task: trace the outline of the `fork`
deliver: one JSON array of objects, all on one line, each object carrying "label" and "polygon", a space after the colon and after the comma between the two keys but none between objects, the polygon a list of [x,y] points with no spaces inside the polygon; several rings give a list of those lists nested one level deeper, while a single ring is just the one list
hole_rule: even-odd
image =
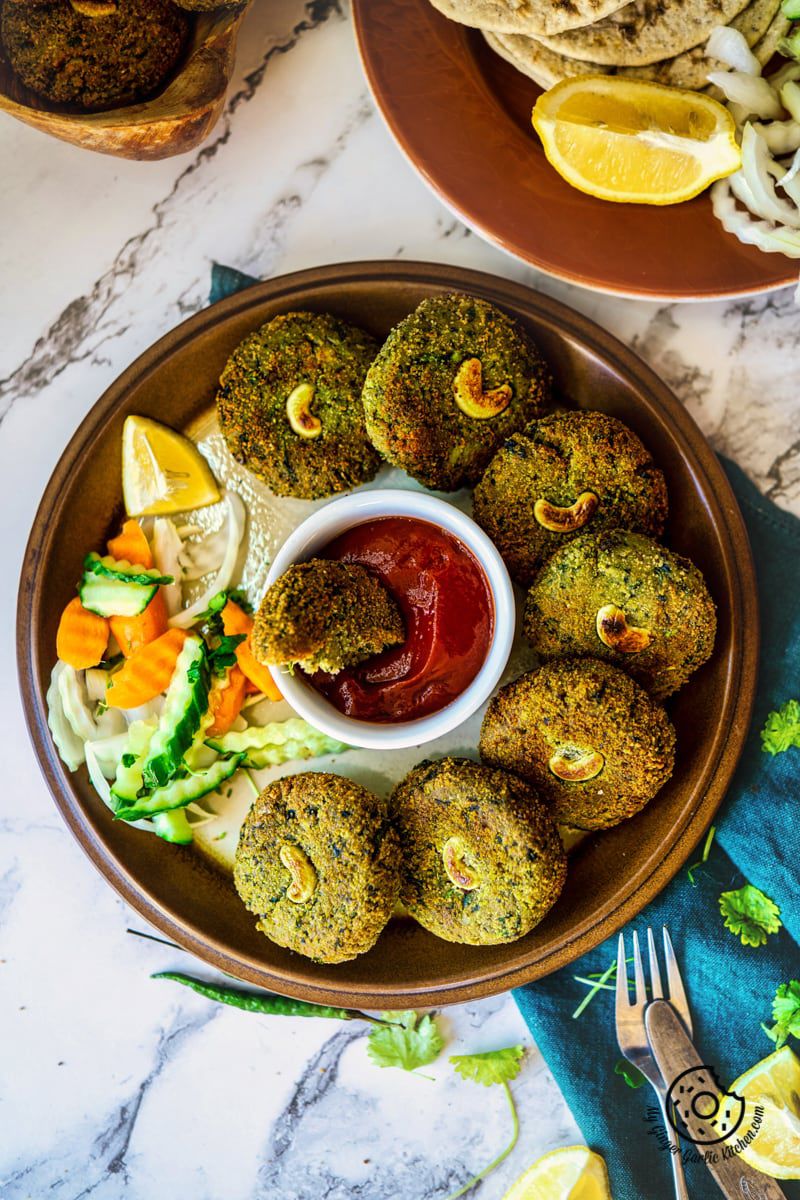
[{"label": "fork", "polygon": [[[662,927],[669,997],[664,996],[652,929],[647,931],[652,998],[647,999],[638,934],[633,932],[633,956],[635,996],[632,1004],[629,998],[624,936],[620,934],[616,984],[616,1018],[617,1036],[623,1055],[645,1075],[657,1093],[671,1152],[676,1200],[688,1200],[679,1141],[668,1113],[668,1082],[679,1080],[689,1070],[708,1071],[692,1042],[692,1021],[680,972],[668,930]],[[738,1157],[716,1154],[703,1155],[703,1161],[723,1194],[730,1200],[788,1200],[775,1180],[755,1170]],[[708,1118],[692,1112],[691,1105],[684,1118],[690,1138],[695,1131],[702,1133]]]},{"label": "fork", "polygon": [[[644,1015],[648,1003],[638,933],[633,931],[633,959],[635,990],[634,1002],[630,1002],[624,933],[619,935],[617,967],[615,1012],[617,1040],[623,1056],[644,1075],[656,1092],[669,1145],[676,1200],[690,1200],[685,1180],[679,1140],[667,1113],[667,1087],[649,1045]],[[690,1039],[692,1035],[692,1023],[686,996],[669,933],[664,926],[663,933],[665,960],[670,1002],[678,1013]],[[652,999],[664,999],[657,954],[652,929],[647,930]]]}]

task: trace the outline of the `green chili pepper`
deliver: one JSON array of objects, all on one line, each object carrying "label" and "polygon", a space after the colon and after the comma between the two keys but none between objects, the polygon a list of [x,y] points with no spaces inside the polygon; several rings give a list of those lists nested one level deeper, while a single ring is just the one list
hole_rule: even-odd
[{"label": "green chili pepper", "polygon": [[316,1017],[346,1020],[362,1020],[378,1026],[387,1023],[358,1011],[305,1002],[266,992],[256,993],[226,986],[208,984],[199,979],[178,972],[162,972],[151,975],[151,979],[165,979],[174,981],[186,986],[206,998],[251,1012],[298,1017]]}]

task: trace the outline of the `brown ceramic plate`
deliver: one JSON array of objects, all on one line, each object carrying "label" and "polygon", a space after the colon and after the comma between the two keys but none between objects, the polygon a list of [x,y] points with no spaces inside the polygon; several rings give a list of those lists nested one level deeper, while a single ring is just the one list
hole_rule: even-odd
[{"label": "brown ceramic plate", "polygon": [[575,284],[620,295],[661,299],[709,299],[758,293],[796,282],[798,267],[782,255],[767,254],[746,246],[723,231],[713,214],[707,193],[677,206],[621,205],[597,200],[568,186],[548,163],[531,125],[531,109],[542,89],[491,51],[480,33],[445,18],[426,0],[354,0],[353,9],[360,53],[372,93],[399,146],[436,194],[459,218],[486,239],[534,267]]},{"label": "brown ceramic plate", "polygon": [[[582,316],[535,292],[492,276],[437,265],[376,262],[327,267],[290,275],[253,287],[191,318],[156,343],[119,378],[91,410],[65,451],[44,494],[26,551],[18,602],[18,667],[28,723],[40,764],[59,809],[85,851],[119,893],[159,930],[213,965],[250,982],[294,996],[352,1006],[382,1008],[450,1002],[491,994],[546,974],[588,950],[636,914],[677,871],[708,826],[730,780],[747,732],[755,686],[758,635],[755,583],[747,536],[727,479],[704,437],[671,392],[625,347]],[[120,438],[125,415],[138,412],[184,428],[213,400],[216,382],[228,355],[244,335],[275,314],[292,309],[331,310],[381,336],[425,297],[450,289],[466,290],[503,306],[530,329],[553,368],[562,393],[578,405],[602,409],[622,418],[638,432],[666,472],[671,498],[670,543],[701,566],[719,609],[719,631],[714,656],[670,705],[680,746],[675,777],[656,800],[634,819],[581,845],[575,852],[565,893],[548,918],[528,936],[512,945],[480,948],[447,944],[408,921],[393,921],[372,951],[351,963],[322,967],[273,945],[261,935],[230,884],[193,853],[115,823],[82,772],[71,775],[60,761],[47,729],[45,695],[54,658],[56,627],[61,610],[72,595],[86,550],[102,543],[121,507]]]}]

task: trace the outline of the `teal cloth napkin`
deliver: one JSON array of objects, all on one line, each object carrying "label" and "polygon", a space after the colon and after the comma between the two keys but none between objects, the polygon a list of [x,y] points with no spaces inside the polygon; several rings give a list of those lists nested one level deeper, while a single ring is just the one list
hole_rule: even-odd
[{"label": "teal cloth napkin", "polygon": [[[763,498],[735,464],[722,460],[744,515],[756,561],[762,622],[762,656],[753,724],[733,786],[717,819],[717,833],[707,864],[693,872],[697,886],[692,886],[684,869],[635,922],[638,929],[666,924],[672,933],[685,979],[694,1021],[695,1039],[704,1061],[714,1066],[725,1085],[773,1049],[759,1025],[770,1020],[772,998],[779,983],[800,976],[800,871],[800,750],[791,750],[774,759],[761,752],[759,733],[768,712],[800,693],[800,522]],[[614,1200],[665,1200],[673,1195],[668,1154],[658,1148],[654,1125],[646,1120],[646,1110],[655,1100],[649,1086],[633,1091],[613,1069],[620,1057],[613,1033],[613,992],[601,991],[576,1021],[570,1016],[587,992],[573,977],[606,970],[616,956],[616,937],[564,970],[514,992],[515,1000],[590,1146],[602,1153],[609,1166]],[[763,947],[746,949],[724,928],[717,903],[720,892],[740,887],[746,880],[760,887],[780,905],[784,928]],[[213,264],[210,297],[212,304],[258,281],[232,268]],[[720,1195],[703,1165],[687,1163],[686,1174],[693,1200]],[[784,1183],[784,1190],[791,1200],[800,1200],[800,1183]]]},{"label": "teal cloth napkin", "polygon": [[[695,887],[684,869],[625,931],[668,925],[682,970],[694,1022],[695,1041],[703,1061],[715,1067],[724,1086],[775,1048],[761,1030],[760,1022],[771,1024],[771,1004],[777,985],[800,975],[800,750],[792,749],[774,758],[762,752],[759,733],[769,712],[800,693],[800,521],[765,500],[737,466],[722,460],[746,521],[755,559],[761,609],[762,645],[758,690],[753,723],[735,779],[715,822],[717,831],[707,863],[694,871]],[[587,990],[573,978],[604,971],[616,957],[616,936],[570,966],[514,992],[516,1002],[567,1101],[588,1144],[604,1156],[609,1167],[614,1200],[666,1200],[673,1195],[669,1154],[658,1146],[654,1124],[645,1117],[655,1098],[648,1084],[633,1091],[613,1069],[620,1057],[614,1035],[613,992],[600,991],[577,1020],[571,1017]],[[780,906],[784,928],[759,948],[744,947],[724,926],[717,903],[720,893],[746,883],[757,885]],[[687,1184],[693,1200],[710,1200],[720,1195],[702,1163],[686,1165]],[[800,1183],[781,1182],[791,1200],[800,1200]]]}]

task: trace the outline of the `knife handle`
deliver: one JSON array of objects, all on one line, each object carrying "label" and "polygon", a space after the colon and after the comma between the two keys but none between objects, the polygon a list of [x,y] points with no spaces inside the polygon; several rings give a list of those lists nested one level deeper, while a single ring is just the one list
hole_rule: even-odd
[{"label": "knife handle", "polygon": [[[722,1158],[722,1144],[708,1145],[708,1127],[702,1115],[695,1114],[690,1106],[681,1116],[687,1129],[699,1152],[706,1151],[704,1158],[705,1164],[724,1196],[731,1200],[787,1200],[786,1195],[774,1180],[748,1166],[739,1155]],[[667,1001],[657,998],[649,1004],[645,1013],[645,1022],[652,1051],[668,1089],[687,1071],[709,1070],[700,1058],[677,1013]]]}]

